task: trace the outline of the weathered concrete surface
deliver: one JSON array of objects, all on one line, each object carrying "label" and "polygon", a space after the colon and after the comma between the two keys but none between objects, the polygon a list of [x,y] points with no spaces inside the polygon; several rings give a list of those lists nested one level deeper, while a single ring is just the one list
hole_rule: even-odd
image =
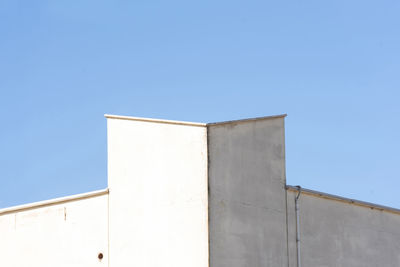
[{"label": "weathered concrete surface", "polygon": [[[400,266],[400,215],[369,208],[313,196],[303,193],[299,197],[300,217],[301,266],[314,267],[345,267],[349,266],[356,267]],[[294,199],[297,192],[287,191],[288,203],[290,267],[296,267],[296,221],[294,207]]]},{"label": "weathered concrete surface", "polygon": [[110,266],[121,267],[127,266],[154,267],[206,267],[208,263],[207,176],[207,142],[205,125],[177,124],[160,121],[147,121],[108,118],[108,152],[110,227]]},{"label": "weathered concrete surface", "polygon": [[[108,233],[107,207],[108,195],[103,195],[85,199],[81,199],[65,203],[40,207],[22,211],[11,212],[6,214],[0,215],[0,266],[9,267],[53,267],[57,266],[62,267],[83,267],[108,266],[108,242],[107,231]],[[103,253],[103,258],[101,261],[97,258],[99,253]]]},{"label": "weathered concrete surface", "polygon": [[209,173],[209,217],[210,239],[210,267],[244,267],[287,266],[286,222],[285,168],[284,132],[284,117],[218,124],[208,125]]}]

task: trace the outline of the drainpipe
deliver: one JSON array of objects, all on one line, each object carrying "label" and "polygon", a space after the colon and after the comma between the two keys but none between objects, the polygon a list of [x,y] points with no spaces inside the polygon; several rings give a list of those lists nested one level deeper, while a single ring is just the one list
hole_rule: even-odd
[{"label": "drainpipe", "polygon": [[295,198],[295,205],[296,223],[296,239],[297,257],[297,267],[301,267],[301,259],[300,240],[300,228],[299,203],[299,199],[301,192],[301,187],[299,186],[297,186],[298,190],[298,193]]}]

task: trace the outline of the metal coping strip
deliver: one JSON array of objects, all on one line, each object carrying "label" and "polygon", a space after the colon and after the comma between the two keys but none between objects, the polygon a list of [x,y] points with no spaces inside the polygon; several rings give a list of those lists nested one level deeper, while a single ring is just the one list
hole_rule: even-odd
[{"label": "metal coping strip", "polygon": [[173,124],[178,125],[196,126],[199,127],[204,127],[207,125],[204,123],[187,122],[183,121],[165,120],[160,119],[144,118],[127,116],[123,116],[106,114],[104,116],[109,119],[131,120],[136,121],[150,122],[157,123]]},{"label": "metal coping strip", "polygon": [[[301,188],[301,190],[302,194],[306,194],[322,198],[338,201],[365,207],[382,211],[385,211],[393,213],[398,214],[400,215],[400,209],[398,209],[390,207],[372,203],[343,197],[317,191],[303,188]],[[298,187],[294,186],[286,185],[286,189],[290,191],[298,192],[299,191]]]},{"label": "metal coping strip", "polygon": [[168,120],[157,119],[136,117],[126,116],[115,115],[105,114],[104,116],[109,119],[117,119],[124,120],[141,121],[145,122],[162,123],[169,124],[182,125],[193,126],[202,127],[218,125],[247,122],[263,120],[279,118],[283,118],[287,116],[287,114],[260,117],[244,119],[226,121],[209,123],[199,123],[182,121]]},{"label": "metal coping strip", "polygon": [[280,118],[284,118],[288,115],[286,114],[282,114],[280,115],[275,115],[269,116],[259,117],[244,119],[234,120],[218,122],[211,123],[207,123],[207,126],[227,124],[236,123],[248,122],[255,121],[271,119]]},{"label": "metal coping strip", "polygon": [[0,209],[0,216],[3,215],[11,213],[29,210],[42,207],[65,203],[79,200],[86,199],[99,196],[108,194],[110,189],[106,189],[100,190],[79,194],[58,198],[48,200],[37,202],[11,207]]}]

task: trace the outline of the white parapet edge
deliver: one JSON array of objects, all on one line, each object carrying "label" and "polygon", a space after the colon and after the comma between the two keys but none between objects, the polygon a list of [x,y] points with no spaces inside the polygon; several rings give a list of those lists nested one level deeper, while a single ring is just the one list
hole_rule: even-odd
[{"label": "white parapet edge", "polygon": [[141,121],[145,122],[162,123],[167,124],[184,125],[191,126],[204,127],[208,124],[202,123],[188,122],[184,121],[166,120],[149,118],[133,117],[129,116],[125,116],[115,115],[105,114],[104,116],[108,119],[115,119],[126,120]]},{"label": "white parapet edge", "polygon": [[25,204],[6,208],[2,209],[0,209],[0,216],[3,215],[11,213],[29,210],[48,206],[74,201],[95,197],[108,194],[109,193],[109,189],[107,188],[105,189],[100,190],[84,193],[58,198],[42,201]]},{"label": "white parapet edge", "polygon": [[263,120],[280,118],[284,118],[288,115],[286,114],[275,115],[269,116],[259,117],[242,119],[225,121],[208,123],[204,123],[188,122],[184,121],[166,120],[162,119],[146,118],[139,117],[125,116],[117,115],[105,114],[104,116],[109,119],[131,120],[136,121],[140,121],[158,123],[172,124],[181,125],[195,126],[202,127],[215,125],[228,124],[242,123],[247,122]]}]

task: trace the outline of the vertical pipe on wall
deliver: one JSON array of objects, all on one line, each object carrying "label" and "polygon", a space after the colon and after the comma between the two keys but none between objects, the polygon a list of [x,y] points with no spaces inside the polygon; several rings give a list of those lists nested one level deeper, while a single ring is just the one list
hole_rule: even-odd
[{"label": "vertical pipe on wall", "polygon": [[299,186],[297,186],[298,190],[298,193],[295,198],[295,205],[296,223],[296,239],[297,257],[297,267],[301,267],[301,259],[300,240],[300,225],[299,206],[299,199],[301,192],[301,187]]}]

